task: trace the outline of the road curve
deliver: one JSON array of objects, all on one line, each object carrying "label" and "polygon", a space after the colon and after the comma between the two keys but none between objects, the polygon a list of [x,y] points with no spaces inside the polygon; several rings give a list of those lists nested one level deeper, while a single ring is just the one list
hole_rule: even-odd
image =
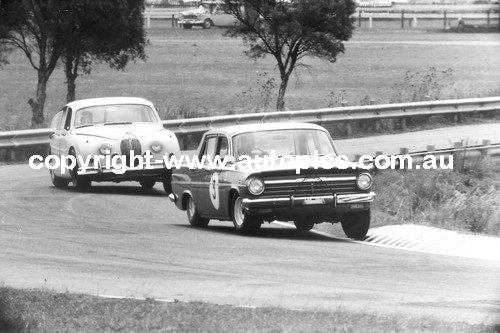
[{"label": "road curve", "polygon": [[267,224],[259,236],[251,237],[237,235],[228,223],[212,222],[207,230],[188,227],[184,212],[178,211],[167,199],[159,185],[145,192],[134,183],[114,184],[96,184],[89,193],[76,192],[72,189],[57,189],[51,186],[47,170],[32,170],[26,165],[0,166],[0,283],[11,287],[42,288],[98,295],[130,296],[263,306],[268,305],[299,309],[335,310],[339,308],[388,314],[432,315],[446,320],[479,323],[497,323],[500,306],[499,274],[500,262],[476,260],[404,251],[349,242],[312,233],[297,234],[294,229]]}]

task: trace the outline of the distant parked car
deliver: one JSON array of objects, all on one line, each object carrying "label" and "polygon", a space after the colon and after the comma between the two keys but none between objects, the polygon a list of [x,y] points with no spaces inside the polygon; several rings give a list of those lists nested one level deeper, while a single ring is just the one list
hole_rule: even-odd
[{"label": "distant parked car", "polygon": [[[146,99],[133,97],[110,97],[79,100],[66,104],[54,117],[50,126],[56,130],[51,136],[50,145],[51,154],[61,157],[71,155],[84,161],[88,158],[91,163],[84,173],[81,163],[77,163],[75,167],[63,173],[59,167],[50,171],[53,186],[60,187],[66,186],[71,182],[75,188],[89,188],[92,181],[110,181],[114,182],[129,181],[138,181],[144,189],[153,187],[157,181],[162,181],[165,189],[170,194],[171,170],[168,170],[163,162],[163,156],[179,155],[180,151],[178,141],[174,133],[162,127],[160,118],[153,104]],[[129,154],[144,156],[148,150],[152,156],[151,161],[151,168],[141,167],[139,160],[132,161]],[[117,155],[125,157],[125,165],[121,165],[119,171],[104,160],[107,156],[110,161]],[[99,160],[95,161],[97,155]]]},{"label": "distant parked car", "polygon": [[190,29],[194,26],[202,27],[205,29],[209,29],[213,26],[227,26],[234,25],[237,21],[235,17],[229,14],[226,14],[222,8],[222,2],[213,1],[211,2],[201,2],[198,8],[192,10],[181,12],[178,23],[183,26],[184,29]]},{"label": "distant parked car", "polygon": [[[293,221],[298,230],[305,231],[312,229],[315,224],[325,222],[336,223],[340,222],[346,235],[353,238],[361,238],[365,236],[370,226],[370,206],[375,197],[375,193],[371,191],[372,177],[368,171],[351,162],[345,162],[344,167],[307,166],[297,174],[297,165],[293,159],[298,156],[302,162],[313,162],[315,158],[327,157],[336,162],[337,152],[329,133],[319,125],[296,123],[268,123],[252,125],[236,125],[211,130],[205,133],[200,143],[197,156],[200,161],[209,157],[212,161],[216,158],[225,159],[227,164],[215,165],[206,160],[201,169],[190,168],[186,166],[173,170],[172,181],[172,193],[169,197],[179,209],[186,210],[189,223],[196,227],[206,227],[211,219],[226,221],[232,221],[236,230],[243,232],[257,232],[264,221]],[[261,160],[267,157],[267,162],[263,164]]]}]

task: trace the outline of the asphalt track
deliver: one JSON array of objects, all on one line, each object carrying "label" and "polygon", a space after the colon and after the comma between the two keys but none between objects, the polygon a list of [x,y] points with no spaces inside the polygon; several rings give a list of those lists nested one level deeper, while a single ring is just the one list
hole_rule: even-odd
[{"label": "asphalt track", "polygon": [[188,301],[205,301],[222,304],[265,306],[281,306],[286,308],[331,310],[342,309],[390,314],[399,313],[414,316],[429,315],[445,320],[478,323],[500,323],[500,262],[415,252],[367,245],[309,232],[302,234],[278,224],[265,225],[259,236],[243,236],[236,234],[229,223],[212,222],[207,229],[189,228],[184,212],[177,210],[167,199],[160,186],[144,191],[134,183],[112,184],[106,183],[96,184],[87,194],[69,189],[56,189],[51,186],[47,170],[32,170],[26,165],[0,166],[0,283],[7,286],[27,288],[41,288],[90,294]]}]

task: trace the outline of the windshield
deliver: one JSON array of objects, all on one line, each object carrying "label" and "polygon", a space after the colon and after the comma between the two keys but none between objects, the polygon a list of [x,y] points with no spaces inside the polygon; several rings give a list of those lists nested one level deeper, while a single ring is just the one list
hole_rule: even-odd
[{"label": "windshield", "polygon": [[114,105],[93,106],[77,110],[74,116],[74,126],[79,127],[100,124],[127,123],[142,122],[158,122],[156,115],[152,109],[148,105],[132,104],[118,104]]},{"label": "windshield", "polygon": [[333,145],[329,137],[325,132],[320,130],[300,129],[294,129],[292,130],[284,130],[278,131],[274,130],[248,133],[237,135],[233,137],[234,156],[237,158],[244,155],[254,156],[257,155],[261,156],[268,155],[272,152],[276,155],[280,156],[287,155],[314,155],[315,153],[319,155],[336,155]]}]

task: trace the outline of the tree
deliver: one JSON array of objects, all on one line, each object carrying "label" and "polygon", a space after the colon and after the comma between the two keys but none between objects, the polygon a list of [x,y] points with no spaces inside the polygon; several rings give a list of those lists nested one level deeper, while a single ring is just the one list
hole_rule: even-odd
[{"label": "tree", "polygon": [[304,64],[301,60],[307,56],[320,58],[334,63],[338,54],[345,51],[343,42],[351,37],[353,29],[353,21],[351,17],[355,11],[355,4],[353,0],[292,0],[292,2],[281,2],[274,0],[244,0],[243,5],[233,0],[224,0],[224,4],[226,13],[232,14],[240,24],[229,28],[225,36],[242,37],[244,44],[250,48],[245,52],[248,57],[255,59],[262,58],[269,54],[275,58],[281,79],[277,100],[277,110],[285,110],[285,94],[290,76],[296,67]]},{"label": "tree", "polygon": [[32,67],[37,71],[37,87],[35,97],[27,100],[32,110],[32,127],[37,128],[42,126],[45,120],[44,115],[44,108],[47,83],[56,66],[61,55],[68,37],[69,20],[65,19],[71,14],[71,1],[45,0],[3,0],[0,20],[2,28],[6,30],[5,39],[9,45],[18,48],[23,51]]},{"label": "tree", "polygon": [[145,59],[146,34],[144,28],[143,20],[144,0],[115,0],[99,1],[73,0],[73,5],[71,33],[72,37],[66,46],[62,56],[67,83],[67,102],[75,100],[76,94],[76,80],[80,73],[89,74],[95,62],[106,62],[113,68],[121,70],[132,60]]}]

